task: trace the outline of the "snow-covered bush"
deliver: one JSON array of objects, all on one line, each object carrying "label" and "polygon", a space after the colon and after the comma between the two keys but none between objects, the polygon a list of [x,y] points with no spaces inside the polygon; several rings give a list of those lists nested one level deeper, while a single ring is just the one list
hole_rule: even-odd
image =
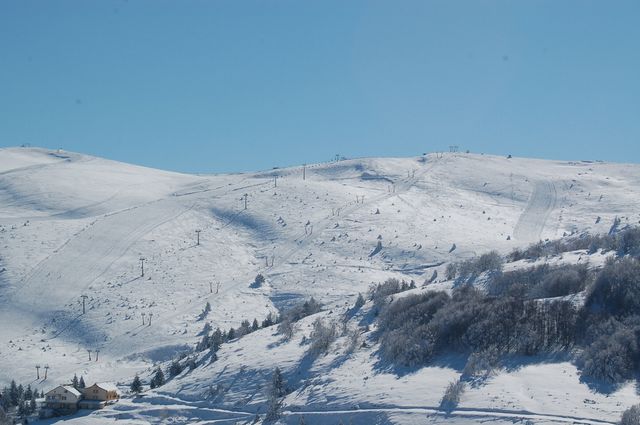
[{"label": "snow-covered bush", "polygon": [[391,295],[415,288],[415,283],[413,280],[409,283],[393,278],[388,278],[385,282],[372,287],[369,292],[369,299],[374,302],[375,312],[379,312],[381,307],[388,301],[388,297]]},{"label": "snow-covered bush", "polygon": [[491,348],[482,351],[471,353],[468,358],[463,371],[463,376],[472,379],[483,376],[488,376],[498,363],[499,354],[495,348]]},{"label": "snow-covered bush", "polygon": [[604,321],[600,318],[594,318],[585,324],[587,328],[583,343],[585,347],[579,358],[584,375],[610,383],[616,383],[632,377],[637,369],[640,352],[637,335],[640,335],[640,317],[634,316],[627,318],[622,322],[612,318]]},{"label": "snow-covered bush", "polygon": [[361,338],[360,337],[360,329],[358,328],[347,331],[346,336],[346,344],[345,349],[347,354],[353,353],[360,345]]},{"label": "snow-covered bush", "polygon": [[286,318],[290,318],[293,323],[303,318],[321,311],[322,304],[316,301],[312,296],[310,299],[294,306],[282,313],[282,319]]},{"label": "snow-covered bush", "polygon": [[450,411],[454,409],[458,404],[460,402],[461,396],[465,389],[465,383],[459,380],[449,383],[446,389],[440,404],[440,408],[443,410]]},{"label": "snow-covered bush", "polygon": [[448,263],[446,268],[445,275],[447,280],[452,280],[456,278],[458,270],[458,264],[454,262],[450,262],[452,263]]},{"label": "snow-covered bush", "polygon": [[[378,314],[380,351],[381,357],[389,362],[411,366],[424,365],[435,356],[450,352],[471,353],[465,374],[470,377],[496,363],[500,356],[508,354],[528,355],[577,349],[576,361],[584,376],[612,383],[618,383],[631,378],[640,370],[640,261],[627,256],[610,259],[601,271],[590,271],[586,265],[569,265],[553,267],[546,265],[495,275],[488,281],[486,293],[470,285],[457,286],[450,295],[445,292],[429,292],[406,296],[385,303]],[[556,298],[581,291],[589,282],[593,281],[583,306],[576,306],[572,301]],[[486,260],[478,270],[485,268],[487,264],[498,264],[492,260]],[[491,353],[487,361],[480,356]],[[385,287],[380,285],[383,295]]]},{"label": "snow-covered bush", "polygon": [[428,323],[436,312],[450,299],[449,295],[444,292],[428,292],[424,294],[410,295],[397,300],[389,305],[380,312],[379,319],[381,333],[380,340],[381,354],[387,359],[401,364],[412,365],[417,365],[429,360],[434,352],[434,335],[433,330],[429,328]]},{"label": "snow-covered bush", "polygon": [[623,412],[622,416],[617,425],[640,425],[640,404],[632,406]]},{"label": "snow-covered bush", "polygon": [[487,283],[487,289],[490,294],[496,296],[510,295],[514,297],[528,299],[557,297],[577,293],[583,290],[593,275],[585,264],[575,265],[565,265],[553,267],[545,264],[524,269],[520,269],[492,276]]},{"label": "snow-covered bush", "polygon": [[285,317],[278,325],[278,333],[282,335],[283,335],[284,339],[286,340],[290,339],[293,335],[294,331],[294,324],[290,318],[289,317]]},{"label": "snow-covered bush", "polygon": [[511,353],[528,355],[570,346],[575,342],[577,313],[571,302],[557,301],[544,305],[534,301],[509,297],[493,298],[468,285],[455,289],[451,296],[444,292],[428,292],[423,294],[404,297],[386,306],[380,314],[380,348],[382,356],[391,361],[408,365],[419,365],[429,361],[434,354],[450,352],[478,352],[492,349],[501,354]]},{"label": "snow-covered bush", "polygon": [[631,227],[612,234],[598,235],[583,234],[577,237],[567,238],[545,242],[537,242],[524,249],[514,249],[507,257],[510,262],[526,259],[527,260],[535,260],[547,256],[552,256],[567,252],[579,250],[587,250],[591,254],[601,250],[606,252],[611,251],[616,251],[619,256],[629,255],[636,256],[640,255],[640,228],[636,227]]},{"label": "snow-covered bush", "polygon": [[623,231],[617,239],[617,249],[618,255],[622,256],[627,255],[636,256],[634,257],[640,256],[640,228],[636,227]]},{"label": "snow-covered bush", "polygon": [[488,271],[501,271],[503,265],[503,261],[501,255],[496,251],[491,251],[481,255],[476,261],[476,272],[480,273]]},{"label": "snow-covered bush", "polygon": [[309,351],[316,355],[326,353],[331,345],[337,338],[338,334],[335,323],[318,318],[314,322],[312,331],[309,336],[310,346]]},{"label": "snow-covered bush", "polygon": [[316,301],[312,296],[310,299],[302,303],[296,305],[285,311],[281,315],[278,327],[278,333],[284,336],[285,339],[290,339],[293,335],[295,327],[294,323],[305,317],[316,313],[321,310],[322,305]]},{"label": "snow-covered bush", "polygon": [[589,271],[586,265],[582,264],[580,265],[571,265],[555,268],[550,268],[538,285],[533,287],[529,292],[530,298],[547,298],[563,296],[577,293],[583,291],[589,279]]},{"label": "snow-covered bush", "polygon": [[467,280],[475,278],[480,274],[486,272],[493,274],[498,274],[502,271],[503,263],[502,258],[497,251],[490,251],[490,252],[483,254],[479,257],[467,260],[451,266],[451,273],[455,275],[454,270],[456,270],[459,277],[463,280]]},{"label": "snow-covered bush", "polygon": [[585,305],[589,308],[596,311],[602,311],[609,314],[620,317],[640,311],[640,261],[629,258],[623,258],[616,261],[609,261],[600,273],[590,289]]}]

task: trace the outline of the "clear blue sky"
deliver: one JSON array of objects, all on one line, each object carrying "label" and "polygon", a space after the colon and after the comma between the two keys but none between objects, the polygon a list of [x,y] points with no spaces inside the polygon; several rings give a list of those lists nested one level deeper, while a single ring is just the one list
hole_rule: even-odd
[{"label": "clear blue sky", "polygon": [[446,149],[451,143],[478,152],[565,159],[600,159],[640,163],[640,1],[539,0],[459,1],[229,0],[57,1],[0,0],[0,146],[33,145],[77,151],[144,165],[187,172],[213,172],[251,170],[327,160],[337,153],[346,156],[405,156]]}]

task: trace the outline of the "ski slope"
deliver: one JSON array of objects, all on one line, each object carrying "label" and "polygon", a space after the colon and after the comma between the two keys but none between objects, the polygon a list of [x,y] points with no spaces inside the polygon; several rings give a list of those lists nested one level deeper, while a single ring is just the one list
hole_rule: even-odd
[{"label": "ski slope", "polygon": [[555,186],[553,182],[545,181],[535,182],[532,194],[531,194],[525,209],[519,218],[514,230],[514,235],[517,240],[531,240],[539,239],[545,227],[548,218],[555,206],[557,199],[557,194]]},{"label": "ski slope", "polygon": [[[424,283],[444,263],[495,249],[503,253],[539,240],[581,232],[607,232],[617,216],[625,224],[639,224],[640,167],[629,164],[553,161],[471,154],[432,154],[410,158],[366,158],[307,165],[305,180],[300,166],[253,173],[218,175],[186,175],[130,165],[74,153],[33,148],[0,149],[0,324],[0,385],[12,379],[46,389],[82,373],[87,381],[127,381],[197,341],[205,321],[227,330],[244,320],[263,319],[269,312],[314,295],[331,309],[344,308],[372,284],[392,277]],[[318,394],[352,393],[347,404],[335,403],[335,412],[355,404],[371,403],[369,415],[383,414],[401,424],[410,408],[422,415],[435,404],[418,398],[404,407],[395,395],[421,387],[412,381],[390,398],[358,387],[324,386],[313,389]],[[471,411],[518,411],[562,417],[563,411],[548,411],[548,404],[529,406],[517,397],[508,405],[479,402],[490,396],[483,393],[467,409]],[[330,376],[329,372],[348,376],[359,363],[370,368],[372,360],[365,356],[349,366],[319,368],[313,373]],[[264,353],[272,353],[260,374],[277,364],[287,365],[287,354],[266,344]],[[246,365],[246,360],[228,361],[225,370],[233,376]],[[50,365],[46,383],[35,379],[35,365]],[[301,406],[329,403],[301,394]],[[251,284],[259,272],[267,278],[265,284],[255,289]],[[256,346],[272,338],[261,331],[246,338],[262,338]],[[291,364],[298,362],[302,352],[291,348]],[[204,319],[199,317],[207,301],[213,309]],[[237,394],[229,396],[235,403],[248,403]],[[145,275],[141,277],[140,258],[145,257]],[[400,389],[404,378],[390,378]],[[82,313],[82,295],[86,295],[86,314]],[[588,420],[606,421],[600,413]],[[200,245],[196,244],[195,230],[200,230]],[[300,414],[290,411],[292,422]],[[189,393],[180,386],[175,393]],[[620,405],[605,412],[621,410]]]}]

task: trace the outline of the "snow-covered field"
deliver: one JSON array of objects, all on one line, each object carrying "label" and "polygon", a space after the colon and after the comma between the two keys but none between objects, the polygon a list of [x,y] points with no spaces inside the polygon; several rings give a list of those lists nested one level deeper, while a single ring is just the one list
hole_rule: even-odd
[{"label": "snow-covered field", "polygon": [[[30,148],[0,149],[0,386],[12,379],[46,390],[79,374],[87,381],[130,381],[136,372],[146,377],[154,363],[169,360],[180,350],[195,344],[206,321],[225,330],[245,320],[262,319],[282,306],[313,296],[327,305],[322,316],[337,317],[370,285],[390,277],[416,281],[419,286],[437,270],[442,281],[445,262],[472,257],[492,249],[505,253],[541,239],[558,238],[577,232],[607,232],[617,216],[625,224],[639,224],[640,166],[594,162],[562,162],[468,154],[432,154],[412,158],[358,159],[313,165],[297,167],[245,174],[217,175],[187,175],[144,168],[73,153]],[[284,421],[297,424],[303,415],[306,423],[479,423],[488,420],[498,424],[527,419],[540,424],[571,423],[614,423],[622,410],[638,400],[632,383],[609,394],[598,394],[581,382],[577,368],[563,358],[524,363],[491,377],[484,385],[466,390],[458,409],[446,417],[436,409],[447,384],[458,376],[454,358],[431,367],[399,372],[380,365],[374,342],[349,354],[340,339],[331,355],[310,359],[301,340],[313,320],[312,316],[297,324],[301,329],[291,341],[283,342],[273,328],[263,329],[223,346],[218,361],[172,380],[160,390],[92,414],[71,419],[71,423],[109,423],[119,418],[139,423],[229,423],[249,421],[265,406],[264,384],[276,365],[297,389],[285,398]],[[49,365],[47,381],[36,380],[36,365]],[[266,276],[266,283],[257,288],[250,286],[258,272]],[[199,317],[207,301],[213,309],[204,319]],[[210,388],[220,384],[224,391],[213,396]],[[82,314],[82,295],[86,295],[86,314]],[[603,262],[596,254],[591,263]]]}]

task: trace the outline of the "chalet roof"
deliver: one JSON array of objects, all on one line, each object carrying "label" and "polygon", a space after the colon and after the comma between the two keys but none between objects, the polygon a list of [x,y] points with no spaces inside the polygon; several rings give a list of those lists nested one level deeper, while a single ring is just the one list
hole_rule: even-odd
[{"label": "chalet roof", "polygon": [[118,389],[116,385],[112,383],[104,382],[100,383],[95,383],[94,386],[96,386],[108,392],[110,391],[114,391],[118,392]]},{"label": "chalet roof", "polygon": [[53,393],[52,392],[60,388],[62,388],[66,390],[70,393],[76,396],[76,397],[80,397],[81,395],[80,391],[76,390],[73,386],[62,385],[58,385],[60,386],[56,387],[45,394]]}]

